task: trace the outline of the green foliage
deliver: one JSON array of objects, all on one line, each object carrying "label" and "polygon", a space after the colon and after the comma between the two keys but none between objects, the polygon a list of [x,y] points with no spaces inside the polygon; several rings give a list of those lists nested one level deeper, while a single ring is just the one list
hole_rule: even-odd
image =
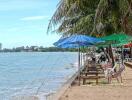
[{"label": "green foliage", "polygon": [[52,17],[49,24],[48,28],[48,32],[54,29],[52,28],[56,26],[57,26],[55,30],[58,33],[62,33],[62,35],[81,34],[93,35],[97,36],[100,35],[100,36],[104,35],[108,35],[114,33],[123,32],[127,33],[131,32],[131,26],[130,22],[132,22],[132,0],[60,0],[60,2],[56,11]]}]

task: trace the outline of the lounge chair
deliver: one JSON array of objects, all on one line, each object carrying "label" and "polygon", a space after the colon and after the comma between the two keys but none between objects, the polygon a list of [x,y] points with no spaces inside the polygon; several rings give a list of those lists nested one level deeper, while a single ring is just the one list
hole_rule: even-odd
[{"label": "lounge chair", "polygon": [[[111,83],[112,79],[112,78],[116,78],[118,82],[122,82],[120,83],[124,82],[122,80],[122,76],[121,75],[122,73],[125,69],[125,65],[120,62],[118,63],[116,63],[113,68],[109,68],[107,69],[108,71],[107,76],[108,74],[108,83]],[[119,68],[115,73],[115,70],[118,66]],[[119,79],[120,79],[120,80],[119,81]]]}]

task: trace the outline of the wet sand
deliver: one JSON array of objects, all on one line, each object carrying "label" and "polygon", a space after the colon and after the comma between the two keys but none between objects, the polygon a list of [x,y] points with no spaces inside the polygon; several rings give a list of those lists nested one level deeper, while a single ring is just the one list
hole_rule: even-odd
[{"label": "wet sand", "polygon": [[113,81],[111,84],[107,84],[91,85],[83,85],[79,86],[75,85],[71,87],[63,94],[59,100],[132,100],[132,69],[131,69],[127,67],[126,68],[122,75],[123,79],[123,83],[118,83],[114,78]]}]

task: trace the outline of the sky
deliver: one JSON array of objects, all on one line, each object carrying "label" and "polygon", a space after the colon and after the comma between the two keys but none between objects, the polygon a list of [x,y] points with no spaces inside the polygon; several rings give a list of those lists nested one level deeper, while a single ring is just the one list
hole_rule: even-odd
[{"label": "sky", "polygon": [[29,46],[34,45],[46,47],[53,46],[53,43],[59,39],[60,35],[55,34],[57,33],[52,33],[46,34],[49,21],[56,9],[58,4],[59,0],[0,0],[0,43],[2,43],[2,47],[5,48],[10,48],[24,46]]}]

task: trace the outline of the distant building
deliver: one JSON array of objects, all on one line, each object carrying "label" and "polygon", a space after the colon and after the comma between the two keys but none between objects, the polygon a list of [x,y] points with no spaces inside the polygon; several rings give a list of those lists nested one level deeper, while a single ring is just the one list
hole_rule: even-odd
[{"label": "distant building", "polygon": [[44,48],[45,47],[42,46],[38,47],[38,52],[42,52]]},{"label": "distant building", "polygon": [[20,46],[22,47],[16,47],[15,50],[16,52],[20,52],[24,51],[24,46]]},{"label": "distant building", "polygon": [[0,43],[0,50],[2,50],[2,43]]},{"label": "distant building", "polygon": [[30,49],[32,51],[38,51],[38,46],[31,46]]}]

